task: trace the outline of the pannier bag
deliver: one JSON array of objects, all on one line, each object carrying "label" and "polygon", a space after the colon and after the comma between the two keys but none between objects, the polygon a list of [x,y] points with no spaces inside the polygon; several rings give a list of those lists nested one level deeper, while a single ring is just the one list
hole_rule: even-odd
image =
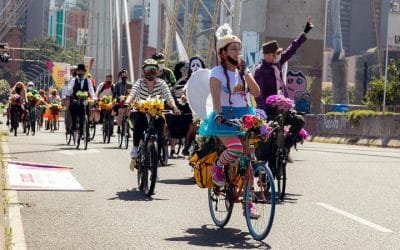
[{"label": "pannier bag", "polygon": [[190,160],[190,164],[194,169],[194,177],[197,185],[201,188],[210,188],[214,187],[214,184],[212,180],[211,170],[215,161],[218,156],[218,152],[213,152],[206,155],[199,159],[199,157],[197,153],[194,154]]}]

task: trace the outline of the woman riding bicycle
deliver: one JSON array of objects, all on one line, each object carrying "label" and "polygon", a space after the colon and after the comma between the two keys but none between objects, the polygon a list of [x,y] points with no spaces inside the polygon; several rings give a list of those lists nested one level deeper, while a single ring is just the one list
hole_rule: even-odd
[{"label": "woman riding bicycle", "polygon": [[[159,67],[157,63],[154,59],[146,59],[142,66],[142,71],[144,78],[138,79],[136,83],[134,84],[130,94],[125,101],[125,105],[129,105],[132,101],[137,102],[140,100],[145,100],[149,97],[161,96],[173,110],[175,114],[180,114],[180,112],[176,105],[168,86],[164,80],[157,78]],[[130,168],[133,171],[135,167],[139,144],[141,139],[143,139],[144,132],[148,126],[146,114],[139,112],[134,112],[133,115],[134,128],[133,139],[134,144],[130,154],[132,158]],[[159,139],[163,138],[162,134],[165,122],[164,118],[158,117],[155,124]]]},{"label": "woman riding bicycle", "polygon": [[260,93],[259,87],[250,72],[245,66],[243,60],[238,59],[241,53],[241,41],[238,37],[231,34],[227,34],[219,38],[217,42],[217,50],[221,65],[215,67],[211,70],[210,81],[210,87],[213,104],[213,110],[204,121],[200,124],[199,133],[202,136],[217,136],[226,148],[215,162],[212,171],[213,182],[218,186],[223,186],[225,183],[225,178],[223,173],[223,169],[225,165],[233,164],[243,152],[243,146],[238,136],[245,134],[234,126],[230,127],[222,123],[226,119],[240,118],[244,115],[249,114],[255,114],[253,109],[249,105],[249,96],[247,90],[253,96],[258,97]]}]

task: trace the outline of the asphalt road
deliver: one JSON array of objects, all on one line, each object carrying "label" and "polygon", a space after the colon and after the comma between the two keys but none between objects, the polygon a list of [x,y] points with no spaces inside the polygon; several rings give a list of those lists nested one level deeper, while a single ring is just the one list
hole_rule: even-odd
[{"label": "asphalt road", "polygon": [[220,229],[214,226],[209,214],[206,191],[195,186],[191,178],[191,169],[184,159],[171,160],[169,166],[161,168],[155,194],[152,199],[145,198],[143,194],[136,190],[136,174],[129,170],[129,151],[116,148],[116,137],[112,137],[112,143],[107,145],[100,143],[100,136],[94,142],[89,144],[89,151],[77,150],[65,144],[64,133],[39,132],[36,136],[8,136],[7,141],[13,159],[17,160],[59,164],[72,167],[72,173],[85,189],[94,189],[94,192],[18,192],[25,238],[28,249],[207,249],[211,248],[268,249],[400,249],[400,149],[389,149],[327,144],[309,143],[299,147],[299,151],[291,153],[296,162],[288,165],[287,201],[278,205],[272,232],[263,242],[254,241],[249,234],[240,206],[235,207],[234,214],[226,228]]}]

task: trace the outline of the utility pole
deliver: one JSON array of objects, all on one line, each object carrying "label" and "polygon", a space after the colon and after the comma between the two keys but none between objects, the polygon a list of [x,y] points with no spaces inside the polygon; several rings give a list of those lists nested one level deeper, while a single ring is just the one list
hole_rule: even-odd
[{"label": "utility pole", "polygon": [[144,40],[144,29],[146,21],[147,13],[147,2],[146,0],[142,0],[143,10],[142,14],[141,27],[141,36],[139,49],[138,72],[137,71],[138,78],[141,74],[141,69],[139,66],[143,61]]},{"label": "utility pole", "polygon": [[130,32],[129,21],[127,4],[127,0],[122,0],[123,2],[123,7],[125,23],[125,30],[126,36],[127,50],[129,66],[129,75],[131,80],[134,80],[133,62],[132,55],[132,50]]},{"label": "utility pole", "polygon": [[234,8],[233,25],[233,33],[239,37],[240,37],[240,30],[241,12],[241,4],[242,6],[241,0],[235,0],[234,4]]}]

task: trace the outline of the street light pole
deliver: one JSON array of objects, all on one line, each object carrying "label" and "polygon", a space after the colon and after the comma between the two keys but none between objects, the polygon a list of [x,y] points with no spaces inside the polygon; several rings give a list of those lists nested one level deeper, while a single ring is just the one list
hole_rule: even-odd
[{"label": "street light pole", "polygon": [[389,24],[390,18],[391,10],[389,9],[387,21],[387,25],[386,44],[386,50],[385,61],[385,65],[384,84],[384,91],[383,100],[382,111],[385,112],[386,110],[386,100],[387,84],[388,78],[387,80],[388,74],[388,58],[389,52],[388,54],[389,46],[389,35],[390,27],[389,29],[390,24],[390,22]]}]

